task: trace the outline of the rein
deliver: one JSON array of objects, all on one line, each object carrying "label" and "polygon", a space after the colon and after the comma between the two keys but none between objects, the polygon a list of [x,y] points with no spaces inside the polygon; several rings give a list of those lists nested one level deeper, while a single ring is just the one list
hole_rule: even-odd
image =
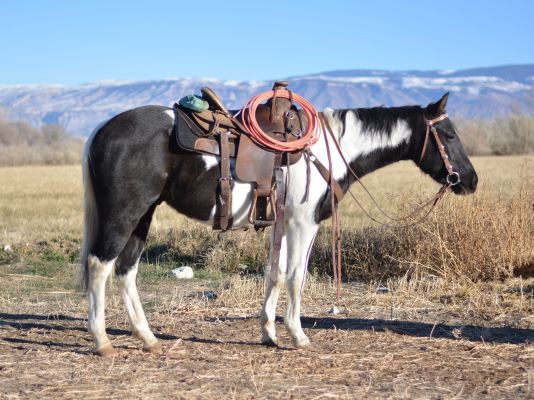
[{"label": "rein", "polygon": [[[367,217],[380,225],[392,228],[404,228],[414,226],[424,221],[430,214],[439,201],[444,197],[447,189],[460,183],[461,179],[459,173],[455,171],[451,163],[434,125],[448,118],[448,114],[444,113],[438,117],[430,120],[424,117],[426,127],[424,143],[418,165],[420,165],[425,155],[430,135],[432,133],[445,167],[448,173],[446,181],[434,196],[430,197],[405,216],[398,218],[389,216],[378,203],[353,169],[345,157],[329,123],[324,114],[320,112],[319,119],[323,132],[327,131],[331,137],[337,151],[347,169],[347,172],[351,174],[364,190],[383,216],[394,222],[403,222],[408,220],[430,205],[429,209],[416,221],[403,224],[391,224],[383,222],[373,217],[365,208],[348,187],[348,192]],[[320,170],[321,174],[330,186],[331,194],[332,224],[332,264],[334,279],[336,286],[338,303],[341,283],[341,244],[340,221],[338,211],[338,204],[342,197],[337,195],[339,184],[333,179],[331,154],[328,140],[325,136],[329,167],[329,172],[327,176]],[[316,159],[313,153],[312,158]]]}]

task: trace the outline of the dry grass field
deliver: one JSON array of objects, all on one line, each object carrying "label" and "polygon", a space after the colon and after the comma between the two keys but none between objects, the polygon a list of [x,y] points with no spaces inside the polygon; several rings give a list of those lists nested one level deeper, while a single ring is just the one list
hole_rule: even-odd
[{"label": "dry grass field", "polygon": [[[263,288],[257,273],[266,257],[265,237],[251,232],[236,232],[219,236],[208,228],[190,223],[164,205],[157,211],[140,272],[140,292],[150,324],[163,342],[164,355],[157,357],[143,353],[139,342],[130,337],[127,318],[119,295],[111,283],[107,317],[109,334],[121,354],[113,359],[101,359],[91,354],[93,342],[85,330],[87,304],[75,281],[79,254],[82,195],[79,166],[22,167],[0,168],[0,398],[382,398],[534,398],[534,156],[474,158],[481,184],[474,196],[458,197],[449,194],[429,219],[417,227],[399,230],[382,229],[363,217],[350,197],[343,201],[342,213],[345,278],[338,316],[329,315],[336,294],[328,278],[328,223],[320,233],[311,261],[311,274],[304,293],[302,322],[314,345],[310,350],[292,350],[281,319],[278,323],[281,345],[278,349],[260,346],[258,316]],[[409,209],[414,203],[437,190],[437,186],[408,163],[401,163],[374,173],[364,180],[379,202],[394,213]],[[189,281],[177,281],[168,274],[171,268],[184,264],[193,265],[198,277]],[[206,291],[217,294],[213,300],[205,296]],[[355,188],[359,199],[364,193]]]}]

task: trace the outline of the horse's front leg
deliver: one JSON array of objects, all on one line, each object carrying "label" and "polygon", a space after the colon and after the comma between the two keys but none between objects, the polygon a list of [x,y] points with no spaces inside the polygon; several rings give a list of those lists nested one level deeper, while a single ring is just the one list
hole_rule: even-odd
[{"label": "horse's front leg", "polygon": [[273,235],[272,233],[271,238],[269,259],[265,268],[265,298],[260,317],[260,322],[262,334],[262,344],[273,346],[277,346],[277,338],[275,328],[275,324],[276,308],[281,288],[283,287],[286,275],[287,263],[287,254],[286,235],[282,239],[279,262],[279,266],[276,271],[271,268],[272,263]]},{"label": "horse's front leg", "polygon": [[290,220],[286,230],[287,246],[287,269],[286,284],[288,292],[287,304],[284,322],[292,340],[294,346],[298,348],[306,347],[310,343],[301,326],[300,316],[301,302],[301,298],[308,261],[312,246],[319,227],[319,225],[312,222],[307,222]]}]

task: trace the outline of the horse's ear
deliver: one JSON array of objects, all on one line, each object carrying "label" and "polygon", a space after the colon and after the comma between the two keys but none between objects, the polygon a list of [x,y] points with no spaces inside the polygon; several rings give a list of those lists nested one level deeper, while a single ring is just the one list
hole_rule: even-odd
[{"label": "horse's ear", "polygon": [[446,92],[436,103],[432,103],[427,106],[428,113],[431,115],[439,115],[445,112],[445,110],[447,103],[449,95],[449,92]]},{"label": "horse's ear", "polygon": [[449,95],[449,92],[446,92],[438,102],[438,111],[442,114],[445,110],[447,103]]}]

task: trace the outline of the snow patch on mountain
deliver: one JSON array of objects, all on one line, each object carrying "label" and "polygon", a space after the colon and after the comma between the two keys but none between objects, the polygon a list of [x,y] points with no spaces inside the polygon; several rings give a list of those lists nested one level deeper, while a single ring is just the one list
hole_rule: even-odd
[{"label": "snow patch on mountain", "polygon": [[[471,118],[503,116],[518,109],[528,113],[534,113],[531,106],[534,95],[534,65],[521,65],[459,70],[417,71],[357,70],[333,71],[288,78],[291,90],[307,98],[319,110],[326,107],[347,108],[416,104],[425,105],[438,99],[446,90],[451,92],[448,108],[449,113],[455,117]],[[36,126],[44,124],[62,124],[69,132],[86,136],[102,121],[128,109],[143,105],[154,104],[169,106],[186,94],[199,94],[203,86],[210,86],[232,110],[242,107],[249,98],[271,88],[272,81],[252,81],[222,80],[208,77],[204,78],[183,77],[161,79],[149,81],[99,81],[76,86],[54,85],[0,85],[0,108],[6,109],[10,119],[26,121]]]},{"label": "snow patch on mountain", "polygon": [[448,70],[441,70],[436,72],[440,75],[450,75],[455,73],[456,71],[457,70],[450,69]]},{"label": "snow patch on mountain", "polygon": [[506,92],[515,92],[523,90],[528,90],[531,86],[517,82],[504,80],[494,76],[451,77],[449,78],[431,78],[410,76],[402,79],[402,87],[407,88],[444,89],[452,91],[459,91],[466,90],[472,93],[479,93],[481,89],[491,89]]},{"label": "snow patch on mountain", "polygon": [[314,76],[308,76],[298,77],[299,80],[317,80],[331,82],[340,83],[357,84],[362,83],[366,83],[378,85],[384,85],[388,80],[387,78],[383,78],[374,76],[345,77],[336,77],[321,75],[316,75]]}]

